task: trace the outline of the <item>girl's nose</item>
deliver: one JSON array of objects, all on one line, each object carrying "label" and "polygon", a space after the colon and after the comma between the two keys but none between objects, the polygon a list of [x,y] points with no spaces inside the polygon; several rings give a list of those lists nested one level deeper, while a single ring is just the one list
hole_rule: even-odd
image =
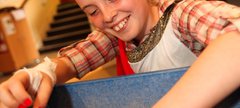
[{"label": "girl's nose", "polygon": [[115,17],[117,16],[117,11],[113,9],[105,8],[104,13],[103,11],[104,22],[109,23],[109,22],[113,22]]}]

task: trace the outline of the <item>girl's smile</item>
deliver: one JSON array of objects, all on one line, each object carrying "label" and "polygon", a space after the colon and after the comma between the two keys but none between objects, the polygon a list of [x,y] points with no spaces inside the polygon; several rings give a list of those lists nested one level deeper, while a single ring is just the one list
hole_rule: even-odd
[{"label": "girl's smile", "polygon": [[156,24],[159,18],[158,15],[158,7],[156,6],[151,5],[148,1],[149,0],[76,0],[76,1],[87,15],[91,23],[96,29],[101,31],[107,34],[112,35],[124,41],[139,40],[143,39],[144,35],[149,33],[151,28]]},{"label": "girl's smile", "polygon": [[115,25],[111,28],[116,32],[120,32],[124,30],[126,28],[129,17],[129,16],[123,19],[119,22],[117,24],[113,24]]}]

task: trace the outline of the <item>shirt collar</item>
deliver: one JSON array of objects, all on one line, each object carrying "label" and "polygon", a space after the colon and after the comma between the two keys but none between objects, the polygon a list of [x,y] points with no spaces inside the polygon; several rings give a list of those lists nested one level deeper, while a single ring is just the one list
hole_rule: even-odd
[{"label": "shirt collar", "polygon": [[175,0],[159,0],[159,13],[161,18],[162,15],[169,6],[174,3]]}]

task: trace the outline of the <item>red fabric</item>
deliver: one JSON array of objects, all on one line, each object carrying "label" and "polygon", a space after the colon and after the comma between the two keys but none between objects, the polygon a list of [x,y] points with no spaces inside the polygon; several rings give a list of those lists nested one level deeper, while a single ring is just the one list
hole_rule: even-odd
[{"label": "red fabric", "polygon": [[120,76],[125,75],[129,75],[134,74],[134,73],[128,62],[128,59],[125,52],[125,48],[126,48],[125,44],[122,40],[118,39],[119,51],[119,55],[118,55],[116,60],[117,64],[117,75]]}]

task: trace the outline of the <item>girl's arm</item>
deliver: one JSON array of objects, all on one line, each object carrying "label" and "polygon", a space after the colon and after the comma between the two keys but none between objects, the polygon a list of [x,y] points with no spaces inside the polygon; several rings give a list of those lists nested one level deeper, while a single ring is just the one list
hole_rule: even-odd
[{"label": "girl's arm", "polygon": [[240,66],[239,68],[240,60],[240,32],[234,31],[236,32],[231,32],[223,34],[213,41],[209,43],[208,47],[204,51],[197,60],[169,92],[160,100],[155,104],[154,108],[211,108],[213,107],[240,86]]},{"label": "girl's arm", "polygon": [[[42,108],[46,107],[47,103],[52,91],[55,81],[55,74],[56,76],[56,84],[62,83],[76,76],[81,77],[90,71],[95,69],[98,67],[114,58],[118,54],[117,43],[117,39],[112,37],[108,37],[100,32],[92,32],[87,39],[78,43],[74,44],[62,49],[60,52],[60,57],[50,60],[48,59],[44,62],[32,68],[19,71],[14,75],[6,81],[0,84],[0,108],[17,108],[28,107],[32,105],[37,108]],[[29,90],[29,88],[35,88],[39,84],[39,88]],[[33,97],[36,97],[34,100],[33,101]],[[36,96],[34,94],[36,90]]]},{"label": "girl's arm", "polygon": [[240,66],[239,68],[240,60],[240,31],[240,8],[226,3],[221,1],[190,1],[184,1],[177,5],[173,13],[173,27],[175,28],[175,32],[178,36],[181,41],[187,43],[186,45],[192,50],[194,50],[194,46],[191,42],[197,41],[202,44],[206,47],[199,57],[196,61],[170,91],[161,99],[155,104],[154,108],[208,108],[213,107],[219,102],[235,90],[240,86]]}]

